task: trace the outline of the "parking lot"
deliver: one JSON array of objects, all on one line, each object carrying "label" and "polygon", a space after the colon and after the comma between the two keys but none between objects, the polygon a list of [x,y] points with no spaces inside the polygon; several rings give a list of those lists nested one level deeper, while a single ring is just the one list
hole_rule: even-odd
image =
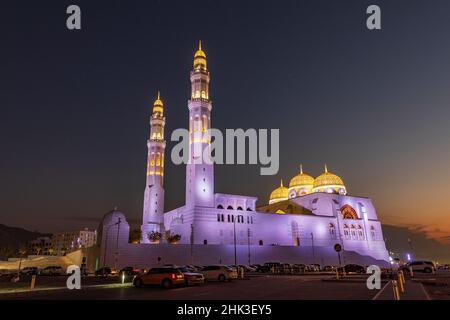
[{"label": "parking lot", "polygon": [[[366,275],[351,275],[340,281],[334,281],[332,275],[313,274],[309,275],[250,274],[245,279],[228,282],[209,282],[203,286],[183,287],[168,289],[154,287],[134,288],[129,282],[122,284],[119,277],[82,277],[82,290],[68,290],[65,286],[66,277],[38,277],[36,281],[36,289],[31,292],[28,289],[30,278],[22,278],[21,282],[13,284],[3,279],[0,283],[0,299],[112,299],[185,300],[227,300],[231,299],[268,300],[322,300],[326,299],[341,300],[369,300],[379,297],[379,299],[391,299],[392,290],[389,286],[389,278],[382,282],[382,290],[369,290],[366,285]],[[406,289],[417,290],[416,294],[404,296],[414,299],[450,299],[450,272],[439,272],[435,275],[416,275],[414,282],[407,278]]]}]

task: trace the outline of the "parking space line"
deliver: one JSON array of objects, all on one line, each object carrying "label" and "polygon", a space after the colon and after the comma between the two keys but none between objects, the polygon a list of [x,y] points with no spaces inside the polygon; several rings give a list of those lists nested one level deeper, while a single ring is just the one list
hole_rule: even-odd
[{"label": "parking space line", "polygon": [[421,288],[423,291],[425,295],[427,300],[431,300],[431,298],[428,293],[424,287],[423,283],[420,283]]},{"label": "parking space line", "polygon": [[386,288],[392,281],[391,280],[387,282],[383,288],[381,288],[381,290],[370,300],[377,300],[378,298]]}]

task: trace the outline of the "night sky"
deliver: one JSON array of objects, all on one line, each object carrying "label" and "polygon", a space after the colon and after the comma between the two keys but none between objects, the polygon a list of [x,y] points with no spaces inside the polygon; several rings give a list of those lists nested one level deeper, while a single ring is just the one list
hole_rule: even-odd
[{"label": "night sky", "polygon": [[[160,89],[165,108],[167,141],[175,128],[186,128],[188,121],[187,101],[190,95],[189,73],[198,41],[202,39],[211,75],[210,96],[213,102],[212,125],[216,128],[280,128],[280,173],[275,176],[259,176],[259,166],[238,165],[216,166],[215,191],[258,196],[260,205],[267,203],[269,194],[283,178],[286,185],[296,173],[301,162],[307,173],[318,176],[327,162],[329,170],[342,177],[350,194],[372,197],[382,223],[418,230],[442,242],[450,242],[450,146],[450,18],[450,2],[446,0],[420,1],[312,1],[138,1],[134,0],[110,1],[27,1],[17,0],[0,3],[0,105],[2,113],[0,131],[0,223],[46,232],[70,230],[86,226],[95,229],[102,215],[117,205],[135,225],[140,222],[146,167],[146,142],[149,130],[149,117],[156,92]],[[166,211],[184,204],[185,168],[166,161]],[[371,4],[379,4],[382,11],[382,31],[369,31],[366,27],[366,7]],[[66,27],[66,7],[71,4],[80,5],[82,12],[82,31],[69,31]],[[168,141],[166,160],[174,144]]]}]

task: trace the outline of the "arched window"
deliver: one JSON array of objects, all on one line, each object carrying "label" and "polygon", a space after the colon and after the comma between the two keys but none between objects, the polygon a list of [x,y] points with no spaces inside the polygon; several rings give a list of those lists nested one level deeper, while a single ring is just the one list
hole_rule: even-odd
[{"label": "arched window", "polygon": [[376,232],[374,226],[371,226],[370,230],[371,234],[371,236],[372,240],[376,240]]},{"label": "arched window", "polygon": [[160,166],[161,165],[161,161],[160,157],[162,155],[158,152],[156,155],[156,166]]},{"label": "arched window", "polygon": [[203,114],[202,117],[202,131],[205,132],[206,132],[208,128],[207,123],[207,116]]},{"label": "arched window", "polygon": [[353,225],[351,225],[351,235],[353,239],[356,239],[356,233],[355,226]]},{"label": "arched window", "polygon": [[155,154],[153,151],[151,154],[150,160],[151,158],[150,165],[153,166],[154,166],[155,160]]},{"label": "arched window", "polygon": [[199,128],[200,130],[199,125],[199,116],[197,115],[195,116],[194,125],[194,132],[200,131]]},{"label": "arched window", "polygon": [[299,246],[300,244],[299,234],[299,230],[298,223],[296,221],[292,221],[291,224],[291,230],[293,242],[294,246]]},{"label": "arched window", "polygon": [[204,245],[207,245],[207,239],[204,239],[203,242]]},{"label": "arched window", "polygon": [[350,205],[346,204],[341,208],[341,212],[343,219],[358,219],[358,216],[356,212]]},{"label": "arched window", "polygon": [[225,208],[221,205],[218,205],[217,208],[219,209],[223,209]]},{"label": "arched window", "polygon": [[336,239],[336,235],[335,228],[334,224],[330,223],[329,226],[329,232],[331,239]]},{"label": "arched window", "polygon": [[262,246],[263,244],[263,240],[259,240],[259,245]]},{"label": "arched window", "polygon": [[249,207],[248,206],[246,210],[248,211],[252,211],[253,210]]},{"label": "arched window", "polygon": [[237,210],[241,210],[242,212],[243,209],[240,205],[239,207],[238,205]]},{"label": "arched window", "polygon": [[349,228],[347,224],[344,224],[344,235],[345,239],[349,239],[350,237],[350,233]]},{"label": "arched window", "polygon": [[358,237],[362,240],[364,239],[364,235],[361,225],[358,225],[357,230],[358,228]]},{"label": "arched window", "polygon": [[230,204],[227,208],[229,210],[233,210],[233,208]]}]

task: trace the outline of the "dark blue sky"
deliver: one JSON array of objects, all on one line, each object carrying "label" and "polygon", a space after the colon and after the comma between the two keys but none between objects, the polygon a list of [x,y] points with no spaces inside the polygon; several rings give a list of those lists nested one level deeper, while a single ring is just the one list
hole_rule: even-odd
[{"label": "dark blue sky", "polygon": [[[0,132],[0,177],[1,222],[47,232],[96,225],[102,215],[116,204],[136,223],[140,218],[145,180],[146,150],[151,106],[157,90],[161,90],[165,105],[167,137],[174,129],[187,126],[187,102],[190,92],[189,73],[198,39],[202,39],[212,77],[210,95],[213,101],[212,123],[215,128],[279,128],[281,137],[280,153],[281,168],[278,176],[259,176],[258,166],[216,166],[216,191],[259,196],[262,205],[282,177],[287,184],[302,162],[306,172],[317,177],[326,161],[331,171],[341,175],[350,193],[372,197],[383,223],[418,227],[437,239],[450,234],[449,174],[450,62],[450,1],[299,1],[47,1],[17,1],[0,3],[0,104],[2,112]],[[184,168],[166,163],[166,209],[172,209],[184,202]],[[82,31],[68,31],[65,26],[66,6],[78,4],[82,11]],[[365,26],[367,6],[375,3],[382,8],[382,31],[368,31]],[[173,145],[168,142],[167,153]]]}]

